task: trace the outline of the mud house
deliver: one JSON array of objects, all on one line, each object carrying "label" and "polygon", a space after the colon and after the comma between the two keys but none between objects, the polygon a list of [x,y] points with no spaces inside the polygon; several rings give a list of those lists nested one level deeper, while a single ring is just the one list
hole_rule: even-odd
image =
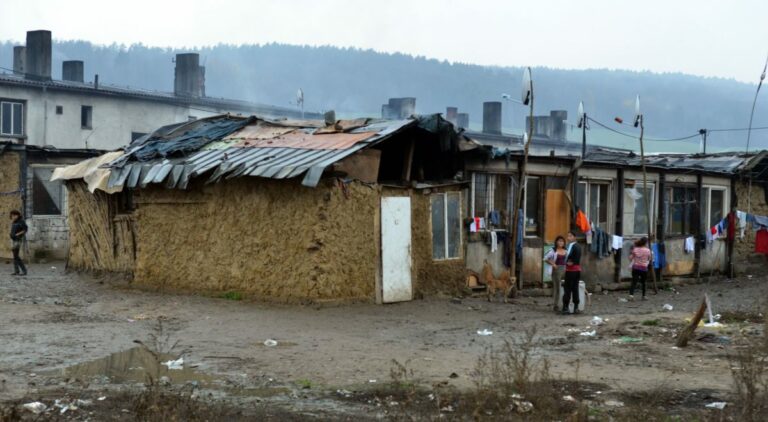
[{"label": "mud house", "polygon": [[[532,141],[524,193],[522,243],[519,254],[519,277],[526,286],[536,287],[545,286],[550,282],[543,255],[553,244],[555,237],[575,228],[587,252],[582,260],[583,278],[589,287],[611,288],[621,281],[631,277],[627,263],[631,242],[649,233],[648,214],[656,242],[655,251],[659,257],[657,275],[665,277],[727,274],[736,263],[749,260],[765,265],[765,255],[748,258],[749,239],[708,239],[706,234],[732,211],[747,209],[746,182],[751,179],[753,184],[751,206],[752,212],[760,212],[766,205],[762,187],[766,181],[766,152],[747,154],[727,153],[704,155],[670,154],[654,154],[647,157],[647,186],[643,182],[640,157],[631,151],[591,147],[581,159],[581,144],[541,136]],[[497,269],[508,264],[508,251],[491,252],[488,239],[492,231],[499,239],[511,231],[511,218],[516,189],[521,188],[519,181],[523,150],[522,140],[497,134],[467,133],[468,137],[486,145],[468,155],[465,168],[471,188],[466,210],[469,216],[484,219],[481,230],[469,234],[466,257],[468,268],[478,272],[486,260]],[[580,210],[591,223],[590,234],[578,230],[575,215]],[[647,212],[646,199],[651,212]]]},{"label": "mud house", "polygon": [[[99,80],[99,76],[88,72],[85,62],[65,57],[53,50],[50,30],[27,31],[26,45],[13,47],[13,72],[0,73],[0,142],[5,146],[0,157],[0,171],[8,177],[3,177],[2,201],[6,211],[14,208],[19,209],[27,216],[30,229],[28,239],[31,253],[63,258],[67,252],[67,195],[62,183],[49,181],[54,169],[124,145],[160,126],[228,112],[269,116],[301,116],[299,110],[207,96],[205,92],[205,68],[199,64],[199,56],[195,53],[175,55],[174,92],[161,92],[122,87]],[[0,242],[0,255],[11,256],[6,242]],[[62,69],[55,77],[51,70]],[[313,113],[306,113],[310,117],[319,117]]]},{"label": "mud house", "polygon": [[386,302],[404,301],[438,290],[456,290],[465,282],[464,237],[462,225],[466,183],[462,180],[462,153],[476,147],[438,115],[389,120],[376,119],[337,120],[279,120],[225,115],[164,127],[130,144],[127,148],[57,171],[55,178],[67,180],[71,237],[68,265],[74,269],[131,272],[134,284],[148,288],[220,293],[234,290],[255,298],[288,302],[355,300]]}]

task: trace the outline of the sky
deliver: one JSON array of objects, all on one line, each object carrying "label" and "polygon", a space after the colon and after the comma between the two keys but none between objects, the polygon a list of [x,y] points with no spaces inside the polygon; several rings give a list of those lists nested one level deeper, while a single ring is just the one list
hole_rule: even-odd
[{"label": "sky", "polygon": [[198,47],[219,44],[263,44],[272,42],[305,45],[327,45],[372,49],[383,52],[398,52],[463,63],[506,66],[542,66],[571,69],[603,68],[661,72],[678,72],[700,76],[729,78],[756,84],[768,54],[768,0],[648,0],[640,1],[618,0],[462,0],[378,0],[275,0],[161,1],[134,0],[127,2],[76,0],[59,1],[27,0],[0,0],[0,40],[23,40],[28,29],[50,29],[59,40],[86,40],[98,44],[141,44],[164,47]]}]

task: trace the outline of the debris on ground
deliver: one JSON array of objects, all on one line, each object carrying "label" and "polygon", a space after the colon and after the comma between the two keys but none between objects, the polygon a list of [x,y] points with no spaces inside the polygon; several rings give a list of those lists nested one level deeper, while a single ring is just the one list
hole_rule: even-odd
[{"label": "debris on ground", "polygon": [[619,298],[618,301],[620,303],[627,303],[628,301],[628,299],[624,298]]},{"label": "debris on ground", "polygon": [[569,402],[574,402],[577,400],[574,397],[570,395],[565,395],[567,396],[563,396],[563,400]]},{"label": "debris on ground", "polygon": [[595,326],[599,326],[604,324],[605,322],[606,321],[602,318],[598,316],[593,316],[593,317],[590,322],[590,325]]},{"label": "debris on ground", "polygon": [[625,404],[621,401],[615,400],[607,400],[604,404],[609,407],[623,407],[624,405]]},{"label": "debris on ground", "polygon": [[698,337],[697,340],[703,342],[708,343],[727,344],[731,344],[731,338],[727,336],[719,336],[712,333],[705,333]]},{"label": "debris on ground", "polygon": [[278,345],[278,343],[276,340],[272,339],[266,339],[263,344],[268,347],[274,347]]},{"label": "debris on ground", "polygon": [[183,357],[178,358],[180,359],[165,361],[167,362],[162,362],[162,365],[166,366],[170,370],[179,370],[183,369],[183,365],[184,361]]},{"label": "debris on ground", "polygon": [[580,333],[580,336],[593,337],[595,337],[597,333],[596,330],[591,330],[593,331],[585,331]]},{"label": "debris on ground", "polygon": [[47,409],[47,407],[44,403],[38,402],[29,402],[31,403],[27,403],[22,406],[24,409],[29,411],[35,414],[39,414],[43,412]]},{"label": "debris on ground", "polygon": [[722,410],[726,407],[727,403],[725,402],[713,402],[705,405],[706,408],[710,408]]},{"label": "debris on ground", "polygon": [[514,394],[510,397],[513,398],[511,408],[518,413],[528,413],[532,411],[534,407],[533,403],[529,401],[524,400],[522,396],[518,394]]},{"label": "debris on ground", "polygon": [[643,341],[643,339],[641,338],[627,336],[623,336],[619,338],[614,340],[613,339],[613,343],[618,344],[624,344],[639,343]]},{"label": "debris on ground", "polygon": [[489,336],[493,334],[493,331],[491,331],[487,329],[482,329],[484,330],[478,330],[477,333],[478,335],[483,336]]},{"label": "debris on ground", "polygon": [[664,311],[672,311],[674,309],[673,305],[669,304],[664,304],[662,308],[663,308]]}]

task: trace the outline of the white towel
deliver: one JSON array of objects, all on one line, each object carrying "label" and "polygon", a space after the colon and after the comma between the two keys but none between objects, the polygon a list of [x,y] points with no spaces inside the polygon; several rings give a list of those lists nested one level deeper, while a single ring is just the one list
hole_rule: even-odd
[{"label": "white towel", "polygon": [[491,231],[491,253],[495,253],[497,249],[497,235],[495,231]]},{"label": "white towel", "polygon": [[695,251],[695,238],[693,237],[689,237],[685,239],[684,249],[685,248],[685,253],[691,253]]},{"label": "white towel", "polygon": [[745,234],[747,219],[747,213],[742,211],[737,211],[737,217],[739,220],[739,228],[740,238],[743,238]]},{"label": "white towel", "polygon": [[622,249],[623,245],[623,237],[614,235],[612,237],[612,249],[617,250],[618,250]]}]

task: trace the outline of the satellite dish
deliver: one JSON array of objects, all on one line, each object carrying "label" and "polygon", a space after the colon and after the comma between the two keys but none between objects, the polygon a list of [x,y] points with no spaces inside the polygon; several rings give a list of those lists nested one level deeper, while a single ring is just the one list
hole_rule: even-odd
[{"label": "satellite dish", "polygon": [[300,88],[299,88],[296,95],[296,100],[298,105],[303,105],[304,99],[304,94],[302,89]]},{"label": "satellite dish", "polygon": [[642,116],[640,110],[640,101],[639,94],[636,98],[635,107],[635,118],[634,127],[638,127],[639,124]]},{"label": "satellite dish", "polygon": [[577,127],[580,128],[585,124],[585,116],[583,102],[580,101],[578,108],[578,114],[579,118]]},{"label": "satellite dish", "polygon": [[521,100],[524,105],[528,105],[531,99],[533,92],[531,74],[530,66],[524,70],[522,82]]}]

